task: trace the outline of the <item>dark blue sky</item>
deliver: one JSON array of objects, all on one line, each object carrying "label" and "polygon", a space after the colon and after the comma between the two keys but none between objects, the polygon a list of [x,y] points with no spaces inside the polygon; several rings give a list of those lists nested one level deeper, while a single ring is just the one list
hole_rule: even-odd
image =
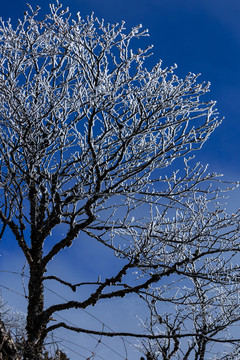
[{"label": "dark blue sky", "polygon": [[[63,5],[68,6],[73,15],[79,10],[83,17],[94,11],[97,16],[104,19],[108,22],[113,23],[125,20],[127,29],[142,22],[144,28],[148,28],[151,36],[138,44],[142,47],[148,44],[154,44],[154,55],[149,61],[149,67],[161,58],[165,67],[177,63],[178,67],[177,74],[183,78],[188,72],[201,73],[201,79],[212,82],[210,98],[217,100],[220,116],[226,117],[221,127],[217,129],[202,151],[197,156],[205,163],[209,163],[211,168],[237,179],[240,175],[239,162],[240,143],[239,139],[240,129],[240,109],[239,105],[240,85],[240,2],[236,0],[203,0],[199,1],[193,0],[118,0],[62,0]],[[22,16],[26,8],[25,0],[14,0],[10,1],[2,1],[0,15],[6,19],[11,17],[13,21]],[[28,0],[31,5],[40,5],[45,12],[48,8],[48,1],[42,0]]]},{"label": "dark blue sky", "polygon": [[[239,156],[240,152],[240,63],[240,0],[234,0],[101,0],[62,0],[63,6],[69,6],[73,17],[78,10],[83,17],[94,11],[99,18],[103,18],[108,22],[113,23],[125,20],[128,29],[142,22],[144,28],[149,29],[150,36],[139,42],[139,47],[144,47],[150,44],[154,45],[154,56],[148,60],[149,66],[153,66],[159,59],[163,59],[163,67],[178,64],[177,75],[182,78],[190,72],[201,73],[201,80],[212,82],[210,98],[216,100],[220,115],[225,117],[223,123],[215,132],[197,156],[203,163],[209,163],[211,170],[224,173],[227,179],[239,180],[240,174]],[[22,18],[26,9],[25,0],[2,0],[0,7],[0,16],[6,20],[10,17],[15,24],[18,18]],[[0,259],[2,269],[16,269],[20,258],[16,255],[11,256],[8,249]],[[41,5],[44,14],[48,9],[48,0],[27,0],[32,6]],[[71,265],[72,259],[68,258],[66,265],[69,273],[76,275],[75,270]],[[12,276],[4,280],[12,288],[16,277]],[[17,301],[11,301],[11,293],[5,292],[4,295],[12,306]],[[21,281],[19,281],[20,285],[14,289],[22,293]],[[133,302],[129,307],[129,311],[137,305]],[[21,299],[20,297],[17,305],[21,307]],[[61,271],[61,262],[57,266]],[[107,314],[102,309],[104,317]],[[115,355],[114,360],[120,358]],[[1,277],[3,283],[3,273]],[[101,317],[101,313],[96,315]]]}]

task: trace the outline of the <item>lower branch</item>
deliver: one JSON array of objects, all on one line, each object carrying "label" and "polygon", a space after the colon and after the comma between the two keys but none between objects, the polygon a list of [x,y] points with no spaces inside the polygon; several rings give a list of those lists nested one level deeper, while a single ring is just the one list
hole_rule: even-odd
[{"label": "lower branch", "polygon": [[47,334],[48,333],[58,328],[63,328],[80,333],[84,333],[102,336],[111,337],[130,337],[141,338],[154,339],[181,338],[193,336],[197,336],[197,334],[189,333],[175,335],[171,335],[157,334],[156,335],[150,334],[141,334],[125,332],[107,332],[94,330],[90,330],[82,328],[71,326],[68,325],[63,322],[59,323],[51,326],[46,329]]},{"label": "lower branch", "polygon": [[[102,336],[111,337],[130,337],[150,339],[177,339],[189,337],[197,337],[200,335],[196,333],[194,333],[162,334],[142,334],[126,332],[107,332],[94,330],[90,330],[83,328],[71,326],[63,322],[59,323],[51,326],[46,329],[46,334],[55,330],[59,328],[63,328],[79,333],[83,333]],[[240,338],[232,339],[217,339],[207,335],[201,335],[206,339],[204,340],[209,341],[221,343],[233,343],[240,342]]]},{"label": "lower branch", "polygon": [[79,287],[85,285],[100,285],[104,284],[100,281],[92,282],[83,282],[75,284],[72,284],[68,282],[63,280],[56,276],[50,275],[51,276],[46,276],[42,279],[45,280],[55,280],[62,284],[67,286],[71,288],[72,291],[76,292],[77,287]]}]

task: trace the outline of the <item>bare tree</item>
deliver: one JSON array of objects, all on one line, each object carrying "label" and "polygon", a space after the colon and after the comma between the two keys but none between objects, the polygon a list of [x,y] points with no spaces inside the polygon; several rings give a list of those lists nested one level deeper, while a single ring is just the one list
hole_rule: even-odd
[{"label": "bare tree", "polygon": [[[0,360],[22,360],[22,350],[23,350],[26,337],[26,316],[23,312],[14,310],[13,308],[9,306],[0,298]],[[47,360],[69,360],[65,353],[56,346],[57,344],[53,342],[52,344],[52,348],[48,349],[44,348],[42,359]]]},{"label": "bare tree", "polygon": [[22,347],[22,343],[24,340],[26,335],[25,330],[26,321],[26,317],[24,313],[19,311],[16,311],[4,303],[2,298],[0,300],[0,324],[1,328],[0,333],[1,338],[0,342],[0,346],[1,350],[0,353],[3,357],[3,360],[7,359],[20,359],[20,355]]},{"label": "bare tree", "polygon": [[[215,174],[209,174],[204,166],[194,162],[192,151],[200,149],[219,123],[214,101],[202,100],[209,89],[209,83],[199,83],[197,75],[190,73],[182,81],[174,73],[175,67],[163,68],[160,61],[150,71],[146,68],[151,49],[136,49],[132,40],[149,34],[139,26],[126,33],[123,24],[107,25],[92,15],[85,20],[78,15],[73,21],[58,3],[50,6],[50,13],[41,20],[38,8],[29,10],[14,29],[10,22],[1,21],[0,34],[0,193],[1,197],[0,218],[2,223],[1,236],[3,240],[6,227],[10,229],[29,266],[28,305],[23,360],[41,359],[45,338],[52,331],[62,327],[77,332],[111,337],[130,336],[147,340],[142,346],[148,358],[171,359],[188,359],[194,353],[196,359],[205,359],[206,351],[214,353],[214,344],[229,345],[228,354],[237,353],[239,341],[230,331],[231,325],[239,323],[238,290],[239,268],[235,259],[239,251],[239,213],[227,215],[219,199],[227,188]],[[150,320],[145,326],[147,332],[114,332],[71,326],[64,321],[51,323],[54,313],[70,309],[85,309],[105,300],[128,297],[132,293],[145,301],[150,312]],[[118,261],[119,267],[110,277],[103,274],[90,282],[76,284],[55,274],[46,273],[48,264],[53,261],[58,253],[81,240],[82,234],[106,247]],[[44,302],[44,285],[47,280],[56,281],[75,292],[90,283],[92,287],[92,293],[79,301],[73,300],[46,306]],[[51,237],[51,232],[60,229],[61,238]]]},{"label": "bare tree", "polygon": [[17,358],[17,354],[18,352],[15,343],[8,332],[7,331],[1,319],[0,322],[0,359],[3,360],[16,360]]},{"label": "bare tree", "polygon": [[[159,309],[159,305],[154,301],[147,301],[151,315],[148,320],[143,324],[147,331],[154,336],[157,333],[166,335],[156,339],[145,339],[139,346],[147,356],[154,360],[187,359],[203,360],[204,359],[234,359],[238,358],[240,353],[239,344],[239,339],[236,335],[236,327],[234,327],[239,320],[239,301],[237,297],[236,289],[228,283],[217,282],[202,281],[198,277],[192,279],[194,286],[187,289],[182,289],[178,288],[178,294],[171,302],[176,305],[164,313]],[[231,329],[233,335],[230,339]],[[160,303],[165,300],[161,298]],[[227,343],[232,346],[226,346]]]},{"label": "bare tree", "polygon": [[20,358],[19,353],[20,355],[20,350],[18,345],[23,339],[25,329],[24,328],[24,314],[20,312],[15,312],[6,305],[0,297],[0,360],[19,360]]}]

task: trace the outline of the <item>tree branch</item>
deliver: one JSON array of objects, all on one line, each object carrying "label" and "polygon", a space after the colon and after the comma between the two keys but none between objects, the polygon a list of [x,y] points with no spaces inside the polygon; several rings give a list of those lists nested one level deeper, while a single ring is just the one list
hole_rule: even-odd
[{"label": "tree branch", "polygon": [[[139,334],[140,333],[120,332],[106,332],[99,330],[100,331],[94,330],[90,330],[83,328],[71,326],[63,322],[60,322],[60,323],[50,326],[46,329],[46,333],[48,333],[58,328],[63,328],[80,333],[84,333],[102,336],[111,337],[132,337],[146,339],[174,339],[178,338],[178,339],[190,337],[198,337],[199,335],[198,333],[190,332],[186,333],[164,334],[147,334],[143,333]],[[240,341],[240,338],[230,339],[217,339],[207,335],[200,335],[202,336],[208,341],[220,343],[235,343]]]},{"label": "tree branch", "polygon": [[27,245],[24,238],[19,231],[19,229],[17,225],[15,224],[13,220],[11,220],[7,219],[5,215],[3,214],[1,210],[0,211],[0,218],[4,224],[8,225],[14,235],[28,262],[30,265],[32,262],[32,258],[29,247]]}]

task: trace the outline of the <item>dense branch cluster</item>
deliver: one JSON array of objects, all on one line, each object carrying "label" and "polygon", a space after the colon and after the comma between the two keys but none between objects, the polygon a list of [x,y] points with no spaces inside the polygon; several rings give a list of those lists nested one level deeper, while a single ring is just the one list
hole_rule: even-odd
[{"label": "dense branch cluster", "polygon": [[[219,124],[214,102],[204,100],[204,96],[209,90],[209,83],[199,83],[197,75],[190,73],[182,80],[174,74],[176,66],[163,69],[161,61],[149,71],[146,67],[146,60],[152,48],[135,49],[134,40],[149,34],[139,26],[127,33],[123,24],[108,25],[93,15],[84,20],[79,13],[74,21],[58,4],[50,6],[51,12],[43,20],[39,20],[39,10],[30,9],[14,30],[10,22],[0,22],[0,201],[1,237],[4,241],[5,229],[9,228],[26,258],[29,268],[28,308],[24,360],[39,359],[46,335],[58,328],[106,336],[133,336],[145,339],[140,348],[153,359],[204,359],[209,348],[220,359],[219,350],[223,359],[233,359],[239,352],[239,340],[231,332],[231,325],[239,323],[238,291],[239,269],[236,259],[239,251],[239,213],[228,215],[220,203],[221,193],[227,189],[216,174],[209,174],[204,166],[194,162],[191,152],[200,148]],[[71,326],[63,322],[49,325],[52,315],[58,311],[70,309],[85,309],[105,299],[124,298],[135,293],[146,305],[149,312],[149,321],[143,323],[144,333],[107,332]],[[75,284],[56,275],[46,274],[48,265],[60,251],[69,247],[73,241],[81,241],[82,234],[98,241],[103,247],[107,247],[119,261],[119,268],[110,278],[101,273],[101,280]],[[76,292],[89,283],[93,288],[92,293],[81,301],[72,300],[44,307],[44,284],[46,280],[56,281]],[[62,237],[54,240],[51,234],[60,227]],[[223,348],[224,342],[232,347]]]}]

